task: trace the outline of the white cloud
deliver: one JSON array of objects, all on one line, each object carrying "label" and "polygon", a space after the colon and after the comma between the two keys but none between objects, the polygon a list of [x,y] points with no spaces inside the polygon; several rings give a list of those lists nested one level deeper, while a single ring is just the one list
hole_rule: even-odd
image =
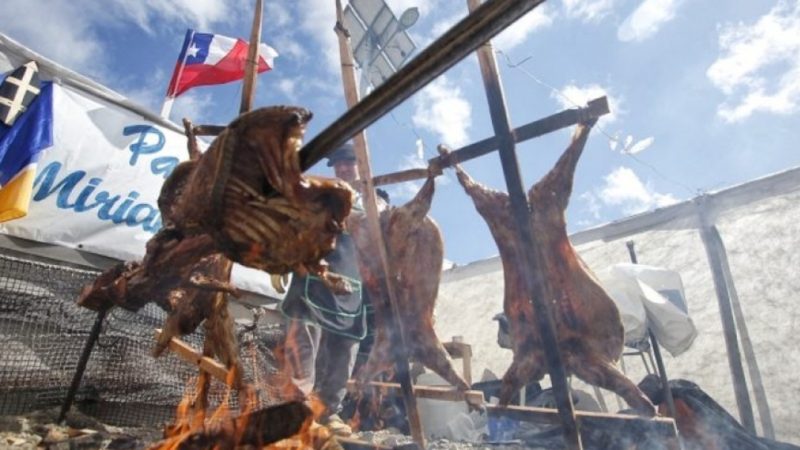
[{"label": "white cloud", "polygon": [[429,1],[409,0],[387,0],[386,2],[397,18],[399,19],[403,12],[410,8],[417,7],[421,17],[425,15],[436,8],[439,2],[434,0]]},{"label": "white cloud", "polygon": [[444,18],[438,21],[433,25],[432,30],[433,40],[441,36],[466,16],[467,11],[465,10],[449,17]]},{"label": "white cloud", "polygon": [[213,115],[214,107],[215,106],[210,93],[198,93],[193,91],[189,91],[180,96],[176,99],[172,110],[170,116],[173,121],[179,124],[184,117],[189,118],[195,124],[209,123]]},{"label": "white cloud", "polygon": [[[270,38],[268,35],[263,41],[268,43],[274,47],[284,60],[292,60],[295,62],[302,62],[306,60],[308,56],[308,50],[300,44],[291,36],[287,34],[281,34]],[[280,60],[278,60],[276,64],[280,64]]]},{"label": "white cloud", "polygon": [[336,23],[336,16],[334,2],[327,0],[297,0],[297,10],[303,12],[300,16],[299,26],[301,30],[319,46],[319,51],[325,57],[324,66],[331,75],[340,74],[340,63],[338,42],[334,27]]},{"label": "white cloud", "polygon": [[553,20],[552,16],[548,14],[548,9],[546,3],[529,12],[494,38],[492,42],[495,47],[504,51],[508,51],[522,43],[535,31],[548,26],[552,24]]},{"label": "white cloud", "polygon": [[617,0],[563,0],[563,6],[566,16],[570,18],[575,18],[587,23],[597,23],[607,16],[612,10]]},{"label": "white cloud", "polygon": [[675,18],[677,10],[684,0],[644,0],[634,11],[631,15],[626,18],[620,26],[617,35],[619,40],[624,41],[642,41],[656,34],[663,25]]},{"label": "white cloud", "polygon": [[[102,71],[103,67],[97,60],[96,56],[103,53],[103,46],[93,33],[91,17],[93,13],[73,6],[70,2],[48,2],[44,0],[5,0],[2,7],[3,11],[0,15],[0,30],[27,47],[57,62],[74,70],[91,75],[96,75]],[[49,14],[45,24],[41,15],[32,13],[32,11],[45,11]]]},{"label": "white cloud", "polygon": [[284,78],[277,82],[277,86],[278,90],[284,94],[290,101],[295,102],[297,101],[297,96],[296,89],[297,83],[292,79],[288,79]]},{"label": "white cloud", "polygon": [[555,99],[564,109],[586,106],[588,101],[602,96],[608,97],[610,113],[603,116],[599,119],[598,124],[602,127],[614,123],[624,112],[622,105],[624,101],[621,97],[615,95],[608,89],[597,84],[592,83],[587,85],[581,86],[574,84],[569,84],[560,89],[557,93],[551,93],[551,97]]},{"label": "white cloud", "polygon": [[438,135],[442,142],[454,148],[460,147],[468,142],[468,129],[471,125],[471,106],[462,93],[460,88],[451,83],[446,76],[442,76],[427,86],[414,97],[415,110],[412,121],[415,126],[428,130]]},{"label": "white cloud", "polygon": [[272,29],[282,27],[291,24],[292,20],[291,14],[284,4],[279,2],[269,2],[264,5],[264,15],[263,20],[267,29]]},{"label": "white cloud", "polygon": [[[225,5],[231,2],[220,2],[216,0],[157,0],[137,1],[115,0],[100,8],[95,0],[74,0],[69,2],[45,0],[4,0],[0,20],[0,30],[35,51],[75,71],[97,78],[108,78],[107,69],[99,56],[106,53],[100,31],[106,29],[112,29],[132,23],[149,33],[154,33],[163,24],[189,24],[200,29],[210,29],[212,24],[228,22],[238,17],[240,13]],[[41,15],[46,11],[46,19]]]},{"label": "white cloud", "polygon": [[595,217],[599,216],[600,205],[612,207],[620,207],[624,214],[629,215],[676,203],[678,199],[670,194],[657,193],[650,185],[642,182],[632,169],[625,167],[618,167],[604,177],[604,184],[593,192],[581,194],[581,197],[589,203],[590,211]]},{"label": "white cloud", "polygon": [[800,103],[800,2],[779,1],[775,7],[751,25],[741,23],[722,26],[719,33],[720,56],[709,68],[706,73],[711,82],[730,98],[718,107],[718,114],[727,121],[734,122],[742,120],[759,111],[780,114],[789,114],[797,111]]},{"label": "white cloud", "polygon": [[[200,31],[210,30],[211,25],[217,23],[231,23],[239,18],[244,12],[227,6],[234,2],[221,2],[217,0],[153,0],[141,1],[117,0],[109,2],[109,9],[117,15],[133,21],[141,28],[151,33],[155,32],[153,26],[162,23],[189,23]],[[78,10],[84,12],[94,9],[103,9],[97,7],[93,1],[82,0],[70,3]],[[84,6],[77,6],[83,2]],[[248,13],[251,17],[253,12],[248,12]]]}]

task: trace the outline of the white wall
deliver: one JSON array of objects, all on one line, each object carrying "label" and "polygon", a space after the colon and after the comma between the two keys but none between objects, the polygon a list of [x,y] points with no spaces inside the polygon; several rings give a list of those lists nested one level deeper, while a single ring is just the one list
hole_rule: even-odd
[{"label": "white wall", "polygon": [[[725,244],[735,285],[766,392],[777,439],[800,444],[800,417],[798,373],[800,366],[800,352],[794,336],[800,327],[800,172],[795,169],[771,179],[766,179],[715,194],[710,205],[711,214]],[[572,237],[579,252],[591,269],[600,270],[615,263],[630,262],[625,241],[634,239],[639,262],[678,271],[683,279],[690,314],[698,328],[698,336],[688,352],[674,358],[662,350],[669,378],[686,378],[698,384],[736,418],[738,413],[727,356],[717,298],[704,246],[697,228],[696,206],[688,202],[674,208],[675,213],[665,214],[656,224],[647,214]],[[473,379],[478,380],[486,368],[502,376],[511,358],[511,351],[500,349],[496,343],[497,324],[490,318],[502,309],[503,285],[501,263],[496,258],[452,269],[444,273],[436,311],[436,329],[441,339],[447,340],[454,335],[462,335],[473,347]],[[637,383],[645,373],[639,358],[626,358],[630,378]],[[749,375],[748,382],[757,428],[761,425]],[[612,411],[617,405],[611,395],[605,398]],[[648,223],[645,230],[636,230],[636,223]]]}]

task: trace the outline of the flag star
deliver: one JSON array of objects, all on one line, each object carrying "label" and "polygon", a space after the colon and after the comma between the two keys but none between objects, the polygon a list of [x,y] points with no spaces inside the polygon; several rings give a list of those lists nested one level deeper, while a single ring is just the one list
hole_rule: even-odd
[{"label": "flag star", "polygon": [[197,57],[197,53],[198,53],[200,49],[192,42],[191,46],[187,49],[187,55],[190,57]]}]

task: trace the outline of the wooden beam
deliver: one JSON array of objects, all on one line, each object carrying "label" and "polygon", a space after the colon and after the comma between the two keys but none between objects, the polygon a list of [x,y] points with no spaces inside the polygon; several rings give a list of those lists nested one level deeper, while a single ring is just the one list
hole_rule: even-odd
[{"label": "wooden beam", "polygon": [[[425,437],[415,397],[413,393],[409,367],[408,340],[405,335],[405,331],[400,323],[401,311],[398,305],[397,292],[392,265],[381,229],[375,189],[373,183],[365,129],[361,130],[353,138],[354,148],[361,185],[354,187],[363,195],[363,205],[366,212],[366,236],[373,243],[373,247],[378,253],[380,264],[378,275],[385,288],[386,298],[372,299],[382,303],[386,310],[391,312],[384,325],[396,332],[391,334],[398,337],[398,342],[393,342],[392,355],[395,371],[395,377],[400,384],[411,434],[416,444],[421,448],[425,448]],[[347,107],[353,109],[359,102],[353,55],[349,39],[349,33],[345,28],[341,0],[335,0],[337,22],[335,29],[338,39],[343,86]]]},{"label": "wooden beam", "polygon": [[[204,356],[189,345],[180,339],[172,337],[169,344],[169,349],[173,351],[178,357],[188,363],[196,366],[214,377],[224,383],[228,383],[228,370],[225,366],[211,358]],[[162,332],[161,329],[155,329],[156,339],[158,339]]]},{"label": "wooden beam", "polygon": [[471,53],[483,43],[544,2],[544,0],[488,0],[473,13],[467,16],[429,45],[356,105],[352,107],[332,124],[318,134],[300,150],[301,168],[305,170],[312,166],[361,130],[365,129]]},{"label": "wooden beam", "polygon": [[452,341],[443,343],[445,348],[451,357],[456,358],[460,358],[462,361],[462,368],[463,376],[468,385],[472,385],[471,361],[472,353],[471,345],[463,342]]},{"label": "wooden beam", "polygon": [[252,110],[256,87],[259,57],[259,46],[261,39],[263,0],[256,0],[256,5],[254,13],[248,49],[248,56],[246,61],[242,95],[240,106],[240,114],[247,112]]},{"label": "wooden beam", "polygon": [[[466,391],[460,391],[453,387],[445,386],[436,386],[414,385],[413,390],[415,397],[433,399],[447,401],[467,401],[471,404],[481,404],[485,402],[483,392],[474,390]],[[401,386],[397,383],[387,382],[376,382],[367,382],[367,386],[377,388],[386,393],[393,391],[400,390]],[[347,385],[348,392],[354,393],[358,392],[358,387],[354,381],[350,380]]]},{"label": "wooden beam", "polygon": [[[410,169],[373,177],[373,184],[376,186],[386,185],[409,181],[423,179],[427,178],[429,173],[427,168],[416,168],[414,169]],[[441,174],[441,170],[437,170],[436,173]]]},{"label": "wooden beam", "polygon": [[[610,112],[607,97],[603,96],[589,101],[586,108],[568,109],[535,121],[511,130],[511,136],[515,143],[523,142],[583,122],[600,117]],[[446,157],[440,157],[432,158],[431,162],[437,161],[442,167],[449,167],[455,164],[467,161],[492,152],[499,148],[499,139],[494,136],[450,152]]]},{"label": "wooden beam", "polygon": [[[575,414],[576,421],[582,426],[589,425],[607,429],[615,429],[631,427],[644,431],[652,432],[666,440],[674,440],[677,445],[677,430],[674,419],[661,417],[649,418],[633,415],[581,411],[577,410]],[[486,409],[489,416],[506,417],[514,420],[555,425],[560,425],[560,419],[556,409],[511,405],[507,406],[487,405]]]},{"label": "wooden beam", "polygon": [[[560,298],[562,293],[557,291],[548,279],[540,273],[545,264],[543,249],[534,240],[531,228],[529,206],[518,163],[514,139],[495,56],[491,44],[487,42],[476,51],[487,98],[493,130],[498,144],[499,154],[508,193],[511,212],[522,247],[519,260],[524,280],[533,308],[540,335],[547,370],[550,376],[554,399],[559,413],[566,449],[571,450],[579,450],[583,448],[566,377],[566,373],[555,334],[555,327],[552,315],[545,302],[549,299]],[[480,0],[466,0],[470,10],[473,15],[480,6]]]},{"label": "wooden beam", "polygon": [[[588,120],[598,118],[610,112],[607,97],[603,96],[589,101],[586,108],[569,109],[532,122],[512,130],[511,135],[515,143],[526,141],[579,123]],[[447,156],[437,156],[428,161],[429,165],[436,168],[440,174],[442,169],[488,154],[498,149],[499,141],[496,135],[451,151]],[[426,178],[428,172],[424,169],[410,169],[377,176],[372,179],[376,186],[385,185]]]}]

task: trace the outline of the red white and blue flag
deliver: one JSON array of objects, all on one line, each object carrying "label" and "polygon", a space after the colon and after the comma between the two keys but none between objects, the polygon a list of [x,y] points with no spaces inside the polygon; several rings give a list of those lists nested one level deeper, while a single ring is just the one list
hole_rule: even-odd
[{"label": "red white and blue flag", "polygon": [[[241,40],[215,34],[199,33],[189,29],[186,35],[183,46],[167,91],[167,97],[177,97],[192,87],[227,83],[238,80],[244,77],[248,53],[248,42]],[[258,74],[273,69],[273,61],[279,54],[268,45],[260,43],[259,51]]]}]

